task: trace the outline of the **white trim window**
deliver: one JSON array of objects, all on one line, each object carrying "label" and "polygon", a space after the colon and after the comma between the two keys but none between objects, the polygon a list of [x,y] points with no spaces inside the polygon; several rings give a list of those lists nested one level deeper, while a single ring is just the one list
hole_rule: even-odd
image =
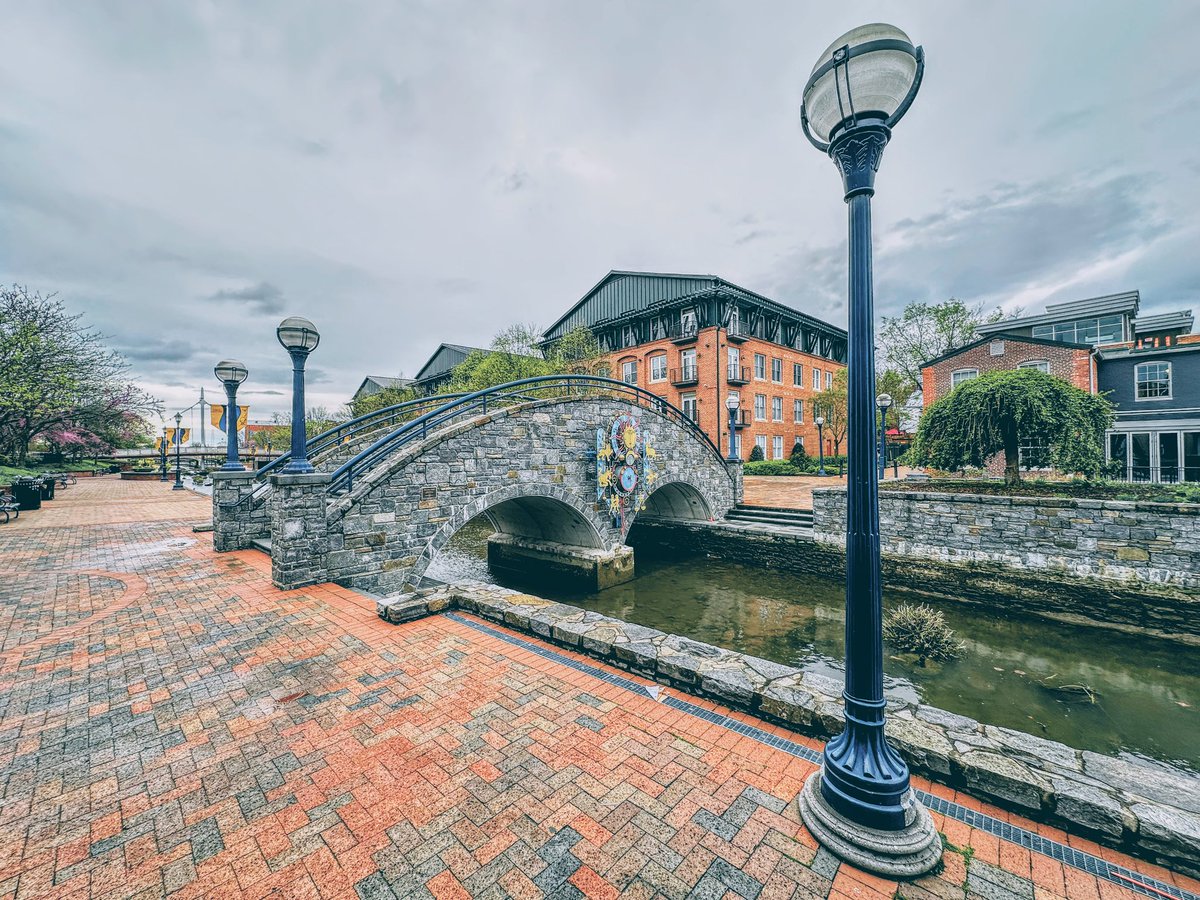
[{"label": "white trim window", "polygon": [[777,422],[783,422],[783,400],[779,397],[772,397],[772,421]]},{"label": "white trim window", "polygon": [[1018,368],[1029,369],[1035,369],[1046,374],[1050,374],[1050,365],[1048,360],[1027,360],[1019,363]]},{"label": "white trim window", "polygon": [[637,359],[622,361],[622,380],[627,384],[637,385]]},{"label": "white trim window", "polygon": [[756,393],[754,403],[754,416],[757,421],[766,421],[766,395]]},{"label": "white trim window", "polygon": [[764,435],[759,435],[755,437],[755,444],[760,450],[764,459],[767,459],[767,437]]},{"label": "white trim window", "polygon": [[771,364],[772,382],[782,384],[782,360],[779,358],[772,358]]},{"label": "white trim window", "polygon": [[738,307],[731,305],[729,313],[729,321],[727,329],[727,334],[736,336],[740,334],[740,316]]},{"label": "white trim window", "polygon": [[685,393],[681,395],[681,408],[685,415],[693,422],[698,422],[698,410],[696,393]]},{"label": "white trim window", "polygon": [[681,310],[681,334],[685,336],[695,335],[698,331],[698,319],[694,308]]},{"label": "white trim window", "polygon": [[821,391],[821,372],[815,365],[812,369],[812,390],[817,391]]},{"label": "white trim window", "polygon": [[793,363],[793,385],[796,387],[803,387],[803,368],[801,363]]},{"label": "white trim window", "polygon": [[1157,400],[1168,400],[1172,398],[1171,383],[1171,366],[1169,362],[1156,361],[1140,363],[1135,366],[1135,397],[1136,401]]},{"label": "white trim window", "polygon": [[784,449],[784,440],[782,436],[777,435],[772,438],[772,457],[776,460],[782,460],[784,457],[783,453]]},{"label": "white trim window", "polygon": [[765,380],[766,376],[766,360],[765,355],[757,353],[754,356],[754,378],[757,380]]},{"label": "white trim window", "polygon": [[804,403],[803,399],[794,399],[793,404],[793,420],[795,424],[802,424],[804,421]]},{"label": "white trim window", "polygon": [[667,358],[665,354],[650,356],[650,382],[662,382],[667,380]]},{"label": "white trim window", "polygon": [[834,379],[834,373],[831,371],[827,371],[824,373],[825,389],[830,391],[833,387]]},{"label": "white trim window", "polygon": [[965,382],[975,379],[979,377],[979,370],[975,368],[957,370],[951,373],[951,390],[955,389]]}]

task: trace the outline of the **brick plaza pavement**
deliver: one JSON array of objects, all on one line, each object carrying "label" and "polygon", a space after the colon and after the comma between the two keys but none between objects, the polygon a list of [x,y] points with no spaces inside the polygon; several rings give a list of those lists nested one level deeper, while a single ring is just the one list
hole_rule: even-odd
[{"label": "brick plaza pavement", "polygon": [[[791,802],[814,764],[762,741],[765,733],[814,750],[819,743],[689,697],[708,717],[683,712],[630,676],[607,680],[601,664],[457,614],[391,627],[375,617],[373,600],[332,585],[281,593],[270,585],[268,559],[258,553],[213,554],[208,535],[191,533],[210,508],[208,499],[103,478],[64,492],[51,516],[0,536],[0,898],[67,897],[700,897],[1104,898],[1175,895],[1200,889],[1197,883],[917,780],[919,787],[1158,880],[1158,892],[1125,888],[952,819],[934,815],[951,846],[942,873],[902,886],[854,870],[815,848]],[[94,507],[106,503],[132,520],[95,525]],[[730,722],[753,726],[760,738],[730,729]]]}]

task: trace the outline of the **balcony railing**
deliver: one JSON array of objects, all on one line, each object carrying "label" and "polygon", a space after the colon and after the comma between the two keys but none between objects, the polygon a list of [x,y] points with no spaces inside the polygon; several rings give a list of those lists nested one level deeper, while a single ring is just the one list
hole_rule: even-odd
[{"label": "balcony railing", "polygon": [[742,429],[748,427],[750,424],[749,418],[745,410],[739,410],[734,417],[734,425],[735,429]]},{"label": "balcony railing", "polygon": [[733,323],[726,329],[726,336],[728,340],[737,343],[743,342],[751,336],[746,328],[739,323]]},{"label": "balcony railing", "polygon": [[731,384],[744,384],[750,382],[750,372],[749,367],[730,364],[727,368],[727,381]]},{"label": "balcony railing", "polygon": [[1200,466],[1171,466],[1165,467],[1133,464],[1126,466],[1109,464],[1108,476],[1114,480],[1138,483],[1159,483],[1172,484],[1184,482],[1189,483],[1200,483]]},{"label": "balcony railing", "polygon": [[671,370],[670,376],[670,380],[673,385],[678,386],[689,385],[697,383],[698,379],[698,371],[697,367],[693,365]]},{"label": "balcony railing", "polygon": [[691,342],[697,339],[699,329],[697,323],[693,321],[674,323],[669,326],[667,330],[668,337],[674,342],[678,344]]}]

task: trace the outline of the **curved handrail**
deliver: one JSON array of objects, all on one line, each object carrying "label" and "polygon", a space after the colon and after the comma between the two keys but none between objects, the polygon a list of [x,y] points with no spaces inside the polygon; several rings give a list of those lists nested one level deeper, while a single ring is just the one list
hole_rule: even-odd
[{"label": "curved handrail", "polygon": [[[369,412],[341,423],[321,433],[306,441],[306,455],[310,458],[330,447],[342,443],[344,439],[375,425],[379,420],[404,411],[409,408],[425,405],[435,401],[443,402],[464,396],[463,392],[433,395],[417,398]],[[261,479],[276,467],[284,464],[292,458],[289,450],[255,472],[256,479]]]},{"label": "curved handrail", "polygon": [[334,494],[353,489],[354,478],[368,472],[383,459],[419,436],[423,439],[432,429],[470,413],[486,413],[488,402],[540,399],[529,396],[531,390],[564,389],[568,395],[581,387],[585,395],[590,391],[624,394],[646,403],[661,414],[683,426],[704,442],[717,458],[723,462],[724,458],[709,436],[685,413],[665,399],[643,388],[610,378],[585,375],[555,375],[525,378],[459,396],[430,411],[404,423],[398,428],[377,440],[333,471],[329,485],[329,493]]}]

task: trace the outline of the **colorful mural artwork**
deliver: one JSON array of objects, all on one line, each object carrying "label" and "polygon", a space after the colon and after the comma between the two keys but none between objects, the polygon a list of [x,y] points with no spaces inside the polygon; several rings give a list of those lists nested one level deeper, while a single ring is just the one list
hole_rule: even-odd
[{"label": "colorful mural artwork", "polygon": [[653,469],[653,461],[658,455],[636,416],[631,413],[616,417],[608,428],[596,428],[596,461],[597,503],[611,518],[614,527],[619,528],[624,536],[630,523],[630,514],[643,510],[651,487],[657,476]]}]

